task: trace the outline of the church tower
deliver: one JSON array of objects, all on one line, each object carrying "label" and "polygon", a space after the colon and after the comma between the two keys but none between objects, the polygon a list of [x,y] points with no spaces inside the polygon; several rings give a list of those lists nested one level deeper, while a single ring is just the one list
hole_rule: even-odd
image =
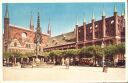
[{"label": "church tower", "polygon": [[6,7],[4,19],[4,51],[7,51],[8,49],[8,47],[10,36],[9,23],[10,19],[9,21],[9,13],[8,8],[8,4],[6,4]]},{"label": "church tower", "polygon": [[34,30],[34,25],[33,20],[32,11],[31,13],[30,24],[30,30]]},{"label": "church tower", "polygon": [[49,20],[49,21],[47,33],[48,34],[51,36],[51,30],[50,19]]}]

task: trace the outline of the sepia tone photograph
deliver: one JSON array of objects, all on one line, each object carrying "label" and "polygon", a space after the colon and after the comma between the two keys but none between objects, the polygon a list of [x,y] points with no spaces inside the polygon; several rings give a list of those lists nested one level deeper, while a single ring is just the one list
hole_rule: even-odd
[{"label": "sepia tone photograph", "polygon": [[125,82],[126,80],[125,74],[126,72],[125,39],[125,31],[126,25],[125,27],[126,22],[125,13],[125,2],[96,2],[92,2],[88,3],[84,2],[82,3],[2,3],[2,21],[3,49],[2,61],[3,63],[3,81],[13,81],[28,80],[35,81],[33,80],[39,81],[37,80],[44,81],[76,81],[93,82],[97,81],[98,82]]}]

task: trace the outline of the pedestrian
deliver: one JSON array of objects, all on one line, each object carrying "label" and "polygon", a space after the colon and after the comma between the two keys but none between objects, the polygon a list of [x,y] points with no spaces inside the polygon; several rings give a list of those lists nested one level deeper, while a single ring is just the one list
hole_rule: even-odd
[{"label": "pedestrian", "polygon": [[69,58],[66,58],[65,63],[67,69],[69,69]]},{"label": "pedestrian", "polygon": [[61,61],[62,65],[62,66],[66,65],[64,63],[64,59],[63,57]]}]

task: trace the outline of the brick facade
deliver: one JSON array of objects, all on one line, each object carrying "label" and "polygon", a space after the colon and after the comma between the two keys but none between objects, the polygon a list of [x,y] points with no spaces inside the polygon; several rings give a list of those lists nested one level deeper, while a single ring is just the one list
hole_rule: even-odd
[{"label": "brick facade", "polygon": [[[43,41],[42,40],[41,46],[42,50],[47,51],[59,49],[60,50],[76,48],[81,48],[85,46],[92,45],[101,45],[103,41],[105,44],[106,45],[115,43],[118,44],[125,41],[125,22],[124,15],[117,15],[119,14],[115,11],[114,10],[113,16],[109,17],[105,17],[105,15],[102,15],[102,19],[100,20],[95,20],[95,18],[92,19],[91,23],[86,24],[85,19],[82,26],[79,26],[78,23],[75,27],[74,26],[75,30],[69,33],[66,33],[55,37],[51,37],[51,30],[50,23],[48,27],[48,33],[50,34],[46,34],[42,33],[42,37]],[[28,29],[22,27],[16,26],[10,24],[10,20],[7,13],[8,13],[6,9],[6,12],[4,20],[4,51],[11,50],[9,51],[17,50],[17,48],[19,52],[21,50],[25,51],[24,50],[28,51],[29,50],[33,51],[35,48],[34,39],[35,35],[35,31],[33,29],[34,25],[31,25],[32,24],[32,19],[31,17],[30,23],[30,28]]]}]

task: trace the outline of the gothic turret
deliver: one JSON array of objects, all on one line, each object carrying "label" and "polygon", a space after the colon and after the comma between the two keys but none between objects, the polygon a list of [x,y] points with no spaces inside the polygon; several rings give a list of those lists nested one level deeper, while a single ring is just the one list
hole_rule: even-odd
[{"label": "gothic turret", "polygon": [[86,40],[86,21],[84,16],[83,24],[84,34],[84,43]]},{"label": "gothic turret", "polygon": [[6,4],[6,6],[5,17],[3,18],[9,18],[9,13],[8,8],[8,4]]},{"label": "gothic turret", "polygon": [[50,23],[50,19],[49,17],[49,21],[47,33],[48,34],[51,36],[51,27]]},{"label": "gothic turret", "polygon": [[124,16],[125,14],[125,9],[124,9],[121,14],[121,16]]},{"label": "gothic turret", "polygon": [[117,14],[117,9],[115,4],[114,6],[114,16],[118,15]]},{"label": "gothic turret", "polygon": [[118,44],[122,41],[121,40],[119,31],[118,24],[118,20],[119,18],[118,17],[116,5],[114,7],[114,21],[115,33],[114,35],[116,40],[115,43]]},{"label": "gothic turret", "polygon": [[80,41],[78,39],[79,36],[78,31],[78,18],[77,16],[76,23],[76,42]]},{"label": "gothic turret", "polygon": [[102,37],[105,38],[106,36],[106,23],[105,19],[106,15],[105,17],[105,12],[103,10],[102,15],[102,32],[103,30]]},{"label": "gothic turret", "polygon": [[40,16],[38,11],[38,13],[37,24],[37,31],[41,31],[40,22]]},{"label": "gothic turret", "polygon": [[30,30],[34,30],[34,25],[33,20],[32,11],[31,13],[30,24]]},{"label": "gothic turret", "polygon": [[95,22],[94,11],[92,14],[92,39],[95,39]]},{"label": "gothic turret", "polygon": [[8,4],[6,4],[6,7],[4,19],[4,51],[8,51],[8,48],[10,37],[9,22],[9,17]]}]

